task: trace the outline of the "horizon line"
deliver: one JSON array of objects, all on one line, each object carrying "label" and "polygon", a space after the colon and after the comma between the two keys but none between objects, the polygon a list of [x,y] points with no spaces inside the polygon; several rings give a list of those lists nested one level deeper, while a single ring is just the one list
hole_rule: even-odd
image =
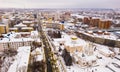
[{"label": "horizon line", "polygon": [[21,8],[17,7],[19,8],[13,7],[9,8],[11,7],[0,7],[0,9],[120,9],[120,8],[91,8],[93,7],[89,8]]}]

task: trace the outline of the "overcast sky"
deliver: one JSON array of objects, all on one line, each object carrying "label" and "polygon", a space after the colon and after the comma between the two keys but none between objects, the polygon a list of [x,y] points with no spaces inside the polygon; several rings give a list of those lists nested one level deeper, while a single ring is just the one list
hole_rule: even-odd
[{"label": "overcast sky", "polygon": [[0,0],[0,8],[120,8],[120,0]]}]

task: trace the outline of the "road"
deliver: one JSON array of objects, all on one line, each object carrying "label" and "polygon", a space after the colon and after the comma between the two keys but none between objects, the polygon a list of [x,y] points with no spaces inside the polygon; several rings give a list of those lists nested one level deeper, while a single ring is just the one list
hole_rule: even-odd
[{"label": "road", "polygon": [[47,72],[59,72],[59,70],[56,62],[54,58],[54,56],[50,46],[49,42],[45,33],[42,28],[42,26],[41,21],[39,16],[38,18],[38,30],[40,34],[40,37],[42,40],[44,47],[45,56],[46,60],[47,68]]}]

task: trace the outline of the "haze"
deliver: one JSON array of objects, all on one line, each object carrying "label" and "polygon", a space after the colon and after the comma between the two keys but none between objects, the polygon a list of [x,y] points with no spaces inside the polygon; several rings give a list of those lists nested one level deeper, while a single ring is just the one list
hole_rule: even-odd
[{"label": "haze", "polygon": [[120,0],[0,0],[0,8],[119,8],[120,6]]}]

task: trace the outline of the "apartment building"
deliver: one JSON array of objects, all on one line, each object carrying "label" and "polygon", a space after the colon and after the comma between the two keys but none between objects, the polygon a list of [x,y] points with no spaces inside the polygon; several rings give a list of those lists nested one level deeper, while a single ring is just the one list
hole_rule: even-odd
[{"label": "apartment building", "polygon": [[2,50],[2,51],[10,48],[15,49],[16,49],[17,51],[18,47],[25,46],[31,46],[33,41],[35,40],[31,38],[24,38],[20,39],[22,38],[18,39],[10,39],[12,40],[5,38],[3,38],[0,42],[0,50]]}]

